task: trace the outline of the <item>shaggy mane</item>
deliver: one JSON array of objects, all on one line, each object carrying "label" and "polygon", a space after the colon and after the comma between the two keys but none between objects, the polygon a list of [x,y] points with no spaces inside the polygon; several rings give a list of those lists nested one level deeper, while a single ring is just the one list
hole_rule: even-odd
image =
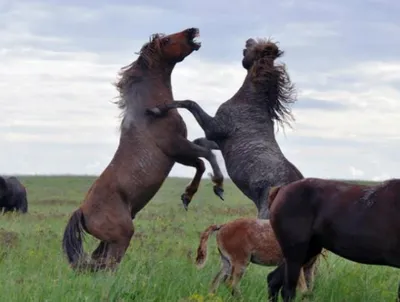
[{"label": "shaggy mane", "polygon": [[278,48],[277,44],[272,42],[270,39],[257,39],[257,43],[250,50],[256,53],[256,58],[249,72],[251,77],[252,82],[256,84],[258,89],[262,88],[263,92],[266,96],[266,103],[268,112],[272,119],[274,120],[283,127],[285,124],[291,127],[290,122],[294,120],[290,107],[297,99],[297,95],[295,86],[291,81],[284,64],[276,65],[274,63],[275,59],[283,56],[284,52]]},{"label": "shaggy mane", "polygon": [[160,56],[160,40],[166,35],[161,33],[157,33],[150,36],[149,41],[143,45],[139,52],[134,53],[140,56],[136,60],[128,65],[121,68],[118,74],[119,79],[114,85],[119,93],[118,99],[115,103],[116,103],[119,109],[124,111],[120,114],[123,116],[125,112],[127,106],[125,97],[132,85],[141,81],[142,71],[151,68],[155,64],[159,62]]}]

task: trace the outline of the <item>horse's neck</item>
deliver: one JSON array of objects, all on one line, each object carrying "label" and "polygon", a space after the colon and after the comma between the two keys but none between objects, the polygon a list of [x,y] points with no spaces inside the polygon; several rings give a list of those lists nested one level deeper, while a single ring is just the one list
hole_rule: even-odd
[{"label": "horse's neck", "polygon": [[249,104],[253,106],[261,106],[265,108],[265,103],[267,102],[268,94],[268,89],[265,89],[265,86],[268,86],[268,83],[265,84],[263,88],[257,87],[261,84],[253,84],[249,76],[247,75],[242,85],[232,98],[229,100],[231,103],[242,104]]},{"label": "horse's neck", "polygon": [[147,118],[145,111],[146,109],[155,107],[173,99],[171,84],[171,77],[152,77],[142,77],[140,81],[133,84],[125,94],[126,102],[126,107],[122,123],[122,128],[138,127],[146,124]]}]

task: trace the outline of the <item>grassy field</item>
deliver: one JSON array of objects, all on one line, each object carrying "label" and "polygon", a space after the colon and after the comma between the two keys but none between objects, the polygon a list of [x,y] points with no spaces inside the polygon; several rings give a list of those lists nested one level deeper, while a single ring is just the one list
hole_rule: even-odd
[{"label": "grassy field", "polygon": [[[86,301],[231,301],[230,295],[227,289],[221,286],[216,296],[211,296],[207,294],[210,281],[219,268],[219,261],[215,245],[215,236],[210,239],[208,264],[200,271],[193,264],[200,233],[210,224],[227,222],[238,217],[257,215],[254,206],[231,183],[227,183],[225,189],[225,202],[213,195],[209,179],[204,180],[187,213],[183,209],[179,198],[188,180],[169,178],[154,199],[137,216],[134,223],[136,231],[127,253],[116,274],[105,273],[77,275],[71,271],[61,251],[61,240],[65,225],[72,211],[78,207],[84,195],[95,178],[88,177],[21,177],[29,192],[29,214],[25,216],[12,214],[0,217],[0,301],[69,301],[73,302]],[[399,279],[396,269],[355,264],[330,254],[327,263],[322,261],[314,292],[307,301],[355,301],[394,301]],[[241,289],[244,301],[267,301],[266,275],[272,268],[250,265],[241,283]],[[92,251],[96,242],[88,235],[85,251]]]}]

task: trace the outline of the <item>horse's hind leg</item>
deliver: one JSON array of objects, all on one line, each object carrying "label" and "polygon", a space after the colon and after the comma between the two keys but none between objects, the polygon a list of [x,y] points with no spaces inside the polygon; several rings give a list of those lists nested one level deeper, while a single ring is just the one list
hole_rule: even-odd
[{"label": "horse's hind leg", "polygon": [[167,154],[170,154],[177,162],[181,163],[188,162],[190,159],[194,162],[198,157],[202,157],[206,159],[210,164],[213,170],[212,180],[215,184],[213,188],[216,195],[223,199],[223,175],[217,162],[216,157],[212,150],[195,144],[182,137],[177,137],[174,141],[168,148],[169,149]]},{"label": "horse's hind leg", "polygon": [[232,270],[232,266],[228,258],[226,258],[220,251],[221,261],[222,265],[220,270],[216,275],[213,280],[211,284],[209,292],[211,293],[215,293],[221,281],[225,283],[230,275]]},{"label": "horse's hind leg", "polygon": [[85,224],[88,232],[102,241],[95,251],[93,253],[90,265],[92,271],[108,269],[114,270],[122,259],[129,245],[134,232],[132,221],[128,211],[112,211],[110,210],[106,213],[98,216],[88,215],[85,220]]},{"label": "horse's hind leg", "polygon": [[197,191],[203,174],[204,174],[205,168],[204,162],[199,158],[196,158],[193,162],[193,159],[190,159],[180,158],[176,161],[182,164],[188,166],[192,166],[196,168],[196,172],[194,177],[187,187],[185,188],[185,192],[181,195],[181,199],[183,203],[185,210],[187,210],[190,203],[194,195]]},{"label": "horse's hind leg", "polygon": [[108,249],[108,245],[106,242],[102,241],[101,241],[99,245],[93,252],[91,258],[96,261],[97,261],[100,259],[105,259],[107,254]]}]

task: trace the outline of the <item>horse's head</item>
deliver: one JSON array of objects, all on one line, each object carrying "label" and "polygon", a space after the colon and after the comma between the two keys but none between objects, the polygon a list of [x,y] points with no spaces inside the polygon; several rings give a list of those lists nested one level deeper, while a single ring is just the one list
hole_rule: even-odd
[{"label": "horse's head", "polygon": [[247,80],[251,85],[255,85],[257,94],[261,97],[256,99],[265,102],[268,113],[271,118],[282,125],[284,123],[289,124],[289,121],[294,119],[291,113],[290,105],[296,101],[296,91],[294,85],[291,81],[286,69],[285,65],[275,64],[275,60],[285,53],[278,48],[277,44],[268,39],[254,39],[250,38],[246,42],[245,48],[243,52],[242,66],[248,71]]},{"label": "horse's head", "polygon": [[199,50],[201,46],[200,42],[195,41],[197,37],[199,37],[199,28],[189,28],[179,32],[168,35],[158,34],[154,34],[149,42],[144,45],[140,51],[140,55],[147,66],[164,65],[173,65],[182,61],[194,51]]},{"label": "horse's head", "polygon": [[277,45],[269,40],[263,39],[256,40],[251,38],[246,41],[245,49],[243,51],[243,55],[242,64],[245,69],[249,71],[253,67],[254,63],[261,61],[272,66],[275,59],[282,56],[285,53],[279,49]]}]

